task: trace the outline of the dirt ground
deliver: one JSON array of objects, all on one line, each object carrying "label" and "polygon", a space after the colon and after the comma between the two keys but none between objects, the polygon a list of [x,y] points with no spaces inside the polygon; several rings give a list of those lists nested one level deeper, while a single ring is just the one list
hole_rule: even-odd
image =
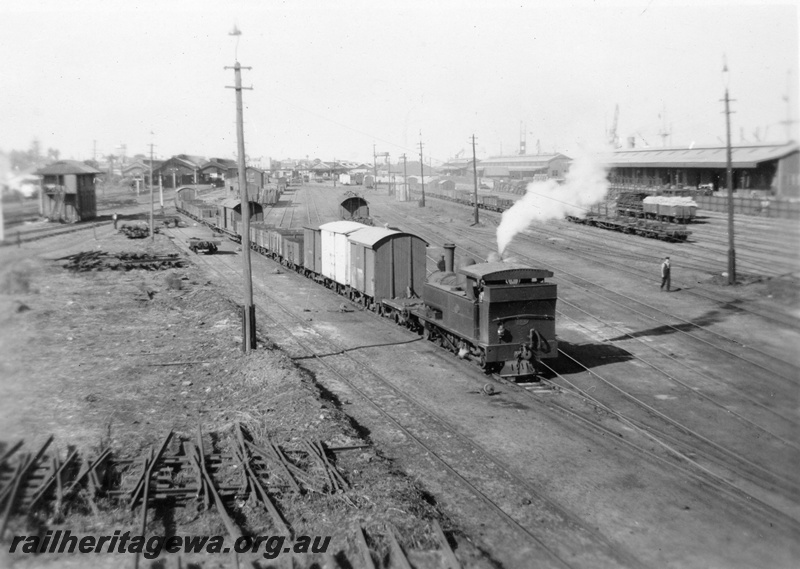
[{"label": "dirt ground", "polygon": [[[339,409],[338,402],[264,337],[251,357],[242,356],[240,320],[236,306],[193,265],[159,271],[69,271],[56,259],[83,251],[134,252],[160,255],[177,251],[166,236],[131,241],[107,226],[95,234],[85,232],[0,250],[0,454],[19,439],[31,452],[51,434],[55,436],[54,448],[64,459],[68,448],[77,447],[83,456],[96,455],[101,448],[111,447],[115,459],[140,459],[172,429],[177,437],[193,438],[198,425],[223,449],[238,422],[258,441],[269,439],[291,450],[302,438],[322,441],[328,447],[370,445],[369,434]],[[336,467],[352,487],[344,499],[341,494],[309,492],[303,495],[278,492],[273,498],[296,534],[333,535],[330,551],[354,556],[354,528],[361,524],[376,552],[387,551],[386,530],[393,527],[406,549],[436,550],[430,520],[438,518],[446,530],[450,528],[430,497],[371,446],[335,454]],[[42,525],[95,533],[138,529],[138,508],[133,512],[109,499],[100,503],[100,513],[77,503],[65,519],[53,519],[47,510],[36,516],[12,518],[6,536],[26,533]],[[170,523],[154,516],[148,524],[148,534],[227,534],[221,520],[213,510],[203,513],[179,511]],[[8,567],[75,566],[118,566],[115,556],[55,556],[8,555],[4,546],[0,564]],[[275,533],[267,515],[245,504],[235,513],[246,533],[267,535]]]}]

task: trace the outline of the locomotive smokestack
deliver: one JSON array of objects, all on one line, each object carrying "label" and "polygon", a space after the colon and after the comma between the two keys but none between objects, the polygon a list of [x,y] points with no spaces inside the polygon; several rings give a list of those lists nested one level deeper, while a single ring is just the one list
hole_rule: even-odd
[{"label": "locomotive smokestack", "polygon": [[454,272],[454,255],[455,245],[451,243],[444,244],[445,254],[445,272]]}]

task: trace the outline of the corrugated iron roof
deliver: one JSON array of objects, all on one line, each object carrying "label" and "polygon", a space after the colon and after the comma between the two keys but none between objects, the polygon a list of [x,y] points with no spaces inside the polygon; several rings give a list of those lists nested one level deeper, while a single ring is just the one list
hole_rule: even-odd
[{"label": "corrugated iron roof", "polygon": [[240,206],[241,200],[234,198],[228,198],[221,201],[220,204],[223,207],[230,209]]},{"label": "corrugated iron roof", "polygon": [[69,160],[61,160],[47,166],[36,171],[35,174],[42,176],[47,175],[87,174],[99,174],[101,172],[93,167],[79,161]]},{"label": "corrugated iron roof", "polygon": [[[724,145],[720,147],[642,149],[615,151],[604,156],[607,165],[611,167],[673,167],[696,168],[727,168],[727,149]],[[733,146],[731,150],[732,158],[732,164],[734,168],[756,168],[760,163],[781,158],[799,150],[800,146],[795,143],[788,143],[780,145],[761,145]]]}]

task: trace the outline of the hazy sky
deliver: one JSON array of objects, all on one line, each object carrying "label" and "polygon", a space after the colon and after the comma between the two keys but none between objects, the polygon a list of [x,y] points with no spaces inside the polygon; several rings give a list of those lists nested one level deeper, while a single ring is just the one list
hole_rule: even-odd
[{"label": "hazy sky", "polygon": [[478,157],[517,152],[522,124],[530,150],[574,152],[580,147],[601,145],[619,104],[619,137],[637,136],[637,145],[663,146],[659,133],[667,126],[674,146],[716,144],[724,137],[722,54],[728,56],[734,139],[784,140],[789,84],[793,118],[798,119],[798,8],[793,2],[669,2],[654,0],[616,2],[468,0],[160,1],[71,0],[67,1],[2,0],[0,44],[0,150],[27,149],[36,137],[44,148],[57,147],[65,158],[90,159],[95,140],[99,154],[120,153],[119,145],[127,144],[127,154],[146,153],[151,139],[159,157],[182,153],[231,158],[236,150],[235,105],[232,70],[224,70],[236,60],[236,39],[228,35],[235,23],[241,30],[237,59],[253,70],[244,72],[244,90],[246,153],[254,157],[372,160],[373,144],[396,159],[402,152],[416,160],[421,134],[426,160],[443,161],[463,150],[470,153],[469,136],[476,134]]}]

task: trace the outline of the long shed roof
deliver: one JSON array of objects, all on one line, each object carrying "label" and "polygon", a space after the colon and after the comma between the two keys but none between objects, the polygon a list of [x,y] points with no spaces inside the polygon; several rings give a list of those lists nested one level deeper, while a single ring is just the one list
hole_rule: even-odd
[{"label": "long shed roof", "polygon": [[479,161],[479,166],[484,168],[489,167],[528,168],[546,168],[550,162],[556,159],[570,160],[572,159],[560,153],[553,154],[523,155],[499,156],[490,157]]},{"label": "long shed roof", "polygon": [[[606,164],[611,167],[668,167],[699,168],[727,168],[727,149],[724,145],[718,147],[678,148],[643,149],[619,150],[604,156]],[[732,158],[732,164],[734,168],[756,168],[760,163],[781,158],[798,151],[800,147],[795,143],[782,144],[733,146],[731,150]]]}]

